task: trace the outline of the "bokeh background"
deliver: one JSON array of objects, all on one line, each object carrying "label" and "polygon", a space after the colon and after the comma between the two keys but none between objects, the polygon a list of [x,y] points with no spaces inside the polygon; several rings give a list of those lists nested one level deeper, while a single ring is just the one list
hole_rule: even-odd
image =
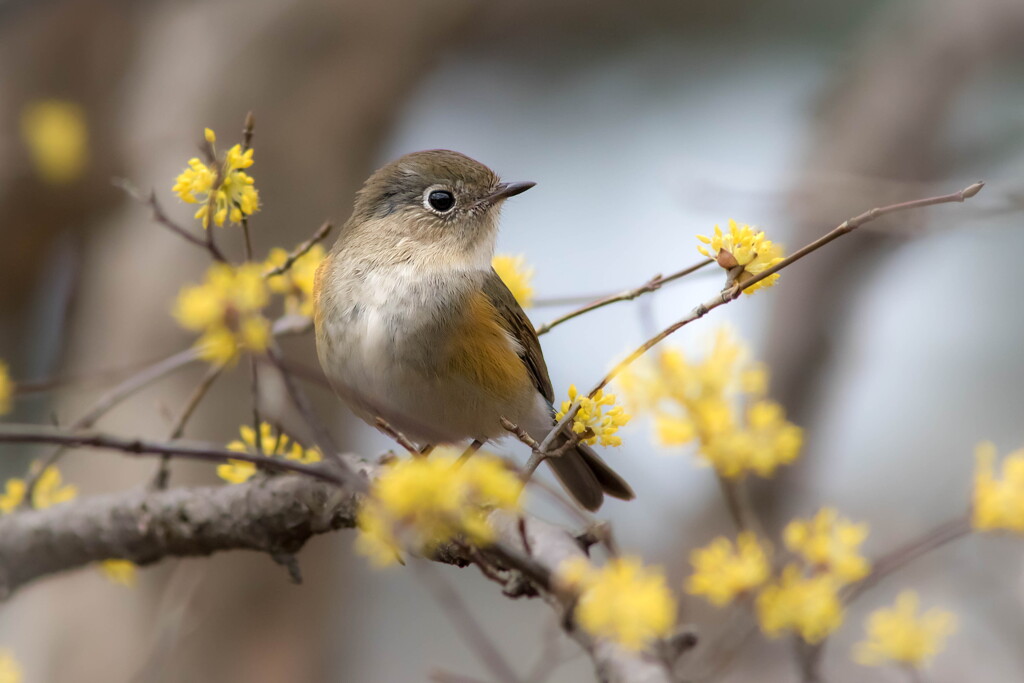
[{"label": "bokeh background", "polygon": [[[206,269],[202,253],[151,222],[146,211],[110,183],[115,176],[157,191],[177,218],[189,216],[169,190],[207,125],[226,141],[237,138],[247,110],[256,113],[256,177],[264,208],[254,221],[256,250],[293,246],[326,219],[344,222],[359,182],[384,161],[413,150],[446,146],[479,159],[510,180],[534,180],[539,186],[506,206],[499,250],[528,257],[539,298],[617,292],[697,260],[694,236],[730,218],[759,225],[792,250],[863,209],[989,181],[977,200],[873,223],[785,272],[778,287],[725,307],[671,340],[698,353],[723,323],[732,326],[772,368],[772,393],[808,433],[802,460],[754,492],[770,528],[829,503],[873,528],[866,550],[874,556],[963,511],[968,501],[973,445],[990,438],[1004,451],[1024,444],[1024,308],[1017,284],[1017,255],[1024,252],[1024,4],[1019,0],[703,0],[478,2],[467,0],[250,0],[178,1],[4,0],[0,12],[0,355],[24,383],[61,375],[81,381],[20,399],[12,420],[67,423],[83,413],[116,373],[182,349],[192,340],[168,315],[175,293]],[[372,572],[351,550],[351,533],[318,538],[299,555],[306,582],[298,588],[265,556],[239,554],[165,563],[142,570],[138,588],[125,591],[90,569],[31,585],[0,606],[0,643],[20,658],[28,681],[394,682],[426,680],[435,669],[484,677],[485,671],[410,571]],[[1007,681],[1024,679],[1024,542],[973,536],[910,566],[862,597],[826,650],[823,671],[828,681],[891,680],[848,660],[866,613],[908,586],[960,615],[960,630],[928,675],[935,681]],[[649,426],[639,419],[625,430],[625,447],[606,454],[638,490],[638,501],[605,505],[624,547],[664,566],[680,594],[690,549],[731,530],[714,478],[686,453],[653,446]],[[624,352],[716,291],[718,277],[698,276],[636,302],[619,304],[566,324],[542,340],[557,390],[594,383]],[[445,570],[489,633],[524,672],[559,631],[542,605],[505,599],[472,570]],[[26,145],[25,114],[34,103],[55,99],[80,106],[88,130],[87,160],[80,173],[57,183],[40,176]],[[203,371],[198,366],[167,379],[110,414],[100,426],[118,433],[160,435]],[[63,471],[85,494],[143,485],[155,465],[96,452],[70,454]],[[248,418],[247,373],[238,370],[217,386],[188,430],[191,437],[226,442]],[[722,672],[722,680],[797,680],[790,646],[754,638]],[[389,445],[315,387],[318,408],[349,448],[374,456]],[[681,595],[683,619],[711,637],[728,625],[701,601]],[[262,393],[267,412],[303,434],[270,372]],[[564,664],[549,680],[592,681],[589,663],[563,641]],[[17,475],[37,450],[3,447],[0,476]],[[210,467],[176,465],[175,483],[211,482]],[[288,356],[316,366],[310,339],[288,342]],[[528,311],[537,323],[567,309],[548,306]]]}]

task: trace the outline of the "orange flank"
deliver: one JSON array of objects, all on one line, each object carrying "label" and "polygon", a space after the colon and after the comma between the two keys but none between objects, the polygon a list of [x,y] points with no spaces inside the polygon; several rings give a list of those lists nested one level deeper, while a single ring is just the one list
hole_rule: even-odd
[{"label": "orange flank", "polygon": [[518,355],[510,336],[500,324],[498,312],[488,298],[481,291],[470,297],[462,325],[452,334],[453,343],[449,363],[450,373],[465,379],[472,385],[479,386],[494,396],[507,397],[534,390],[526,367]]},{"label": "orange flank", "polygon": [[313,295],[314,307],[314,320],[317,330],[322,328],[321,322],[322,308],[320,304],[320,300],[325,284],[324,280],[333,260],[333,252],[329,252],[322,260],[318,267],[314,277]]}]

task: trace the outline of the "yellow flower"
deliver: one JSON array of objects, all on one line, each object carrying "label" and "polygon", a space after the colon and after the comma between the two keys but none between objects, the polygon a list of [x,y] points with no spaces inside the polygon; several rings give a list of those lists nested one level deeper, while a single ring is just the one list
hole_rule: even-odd
[{"label": "yellow flower", "polygon": [[[228,443],[227,448],[232,451],[270,457],[280,457],[305,464],[310,464],[322,461],[322,455],[318,448],[305,448],[282,432],[277,432],[268,422],[262,422],[260,426],[259,440],[252,426],[242,425],[239,430],[241,438]],[[228,460],[228,462],[217,467],[217,475],[231,483],[243,483],[256,474],[257,468],[255,463],[239,460]]]},{"label": "yellow flower", "polygon": [[514,256],[508,255],[495,255],[492,260],[492,267],[511,292],[519,304],[524,308],[531,307],[533,300],[533,290],[531,283],[535,270],[527,266],[523,255]]},{"label": "yellow flower", "polygon": [[866,623],[867,639],[857,644],[854,651],[854,659],[864,666],[875,666],[891,663],[897,663],[914,667],[923,667],[943,648],[945,639],[956,630],[956,616],[949,612],[934,608],[918,616],[919,599],[914,591],[904,591],[898,596],[894,607],[876,610],[869,615]]},{"label": "yellow flower", "polygon": [[429,551],[459,535],[476,544],[487,544],[494,536],[487,518],[488,509],[518,510],[522,482],[499,459],[481,453],[457,467],[458,455],[449,449],[435,449],[429,458],[415,458],[398,461],[384,469],[375,482],[358,515],[359,532],[355,547],[377,565],[388,565],[399,559],[401,548]]},{"label": "yellow flower", "polygon": [[9,514],[18,508],[23,502],[26,492],[27,486],[24,480],[16,478],[11,478],[6,481],[4,494],[0,494],[0,513],[5,514]]},{"label": "yellow flower", "polygon": [[70,484],[63,484],[60,472],[56,466],[52,465],[46,468],[39,477],[32,492],[32,504],[35,509],[43,509],[74,499],[77,495],[77,488]]},{"label": "yellow flower", "polygon": [[232,459],[230,459],[225,463],[217,466],[216,471],[218,477],[230,483],[236,484],[245,482],[257,473],[256,465],[252,462]]},{"label": "yellow flower", "polygon": [[870,571],[870,563],[858,551],[868,534],[867,523],[856,524],[840,517],[835,508],[822,508],[811,520],[793,520],[786,527],[783,534],[784,542],[789,549],[798,554],[812,567],[831,572],[840,582],[849,583],[863,579]]},{"label": "yellow flower", "polygon": [[56,185],[69,183],[80,177],[88,161],[88,131],[83,108],[76,103],[58,100],[41,100],[26,105],[21,114],[21,136],[29,151],[31,160],[41,179],[47,183]]},{"label": "yellow flower", "polygon": [[995,465],[996,455],[995,445],[984,441],[975,448],[976,465],[974,479],[972,523],[974,528],[980,531],[1005,530],[1024,533],[1024,449],[1010,453],[1004,460],[1002,464],[1001,478],[997,478]]},{"label": "yellow flower", "polygon": [[0,360],[0,415],[9,412],[11,408],[12,401],[15,385],[10,377],[7,365]]},{"label": "yellow flower", "polygon": [[[583,434],[589,430],[592,435],[581,439],[583,443],[590,445],[600,442],[601,446],[620,446],[622,442],[621,437],[615,436],[618,429],[628,423],[631,418],[622,407],[615,406],[616,396],[612,394],[604,394],[603,390],[599,390],[592,399],[586,396],[580,397],[580,407],[573,419],[572,431],[578,434]],[[556,420],[561,420],[569,410],[578,395],[575,385],[571,385],[568,392],[569,400],[562,402],[561,408],[556,414]]]},{"label": "yellow flower", "polygon": [[567,561],[558,569],[558,577],[561,584],[579,595],[574,611],[575,618],[580,627],[593,636],[611,640],[630,650],[641,650],[656,640],[670,635],[676,620],[676,603],[659,568],[645,568],[639,559],[631,557],[614,558],[601,568],[594,567],[584,558],[578,557]]},{"label": "yellow flower", "polygon": [[[718,225],[714,226],[714,236],[697,235],[697,239],[703,244],[696,247],[700,253],[717,261],[720,266],[729,271],[735,268],[742,267],[735,280],[742,283],[783,260],[781,247],[766,239],[764,231],[758,231],[746,224],[740,225],[730,218],[728,234],[724,234]],[[776,273],[743,290],[745,294],[751,294],[759,289],[774,286],[780,275]]]},{"label": "yellow flower", "polygon": [[269,296],[261,264],[250,263],[235,267],[220,262],[209,267],[204,284],[183,288],[177,298],[174,314],[181,325],[187,329],[203,333],[196,343],[202,358],[216,365],[226,364],[236,359],[239,348],[257,352],[265,351],[269,343],[271,326],[261,311],[268,301]]},{"label": "yellow flower", "polygon": [[[325,254],[324,248],[318,244],[294,261],[290,268],[282,274],[267,278],[268,286],[272,292],[284,295],[286,313],[312,317],[314,306],[313,292],[315,273]],[[276,248],[271,250],[265,265],[268,271],[283,265],[287,261],[288,253],[284,249]]]},{"label": "yellow flower", "polygon": [[785,632],[796,632],[807,642],[813,644],[820,642],[843,623],[843,608],[838,596],[839,582],[830,573],[821,573],[805,577],[799,567],[791,564],[784,569],[780,579],[764,588],[758,596],[756,604],[758,618],[762,629],[768,636],[775,637]]},{"label": "yellow flower", "polygon": [[23,679],[21,669],[17,661],[9,650],[0,650],[0,683],[21,683]]},{"label": "yellow flower", "polygon": [[711,351],[699,362],[689,361],[679,349],[667,348],[636,364],[620,375],[619,382],[631,405],[653,413],[656,437],[665,446],[677,446],[697,441],[697,454],[725,478],[737,478],[753,472],[763,477],[770,477],[779,466],[791,463],[798,457],[802,443],[802,430],[786,420],[780,405],[764,397],[768,384],[768,373],[763,364],[749,361],[746,349],[723,330],[716,335]]},{"label": "yellow flower", "polygon": [[[229,149],[220,167],[219,186],[214,190],[214,184],[218,179],[218,169],[196,158],[189,159],[187,168],[178,175],[172,189],[184,202],[201,205],[193,217],[200,220],[204,228],[209,228],[212,193],[213,221],[217,226],[223,226],[228,219],[233,223],[240,224],[244,218],[259,210],[259,196],[252,177],[242,170],[253,165],[253,150],[242,151],[241,146],[237,144]],[[216,139],[214,132],[208,128],[204,132],[206,140],[212,145]]]},{"label": "yellow flower", "polygon": [[718,606],[726,605],[739,595],[751,592],[765,583],[770,578],[770,568],[767,554],[752,532],[740,532],[734,547],[731,541],[724,537],[718,537],[709,546],[694,550],[689,557],[695,571],[687,582],[686,591],[694,595],[704,595],[712,603]]},{"label": "yellow flower", "polygon": [[112,582],[127,587],[134,587],[137,581],[136,570],[136,565],[130,561],[121,559],[110,559],[100,563],[101,570],[106,578]]}]

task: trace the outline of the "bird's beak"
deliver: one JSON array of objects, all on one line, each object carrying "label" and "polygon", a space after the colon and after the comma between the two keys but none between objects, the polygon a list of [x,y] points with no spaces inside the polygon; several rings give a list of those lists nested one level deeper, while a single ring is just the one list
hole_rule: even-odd
[{"label": "bird's beak", "polygon": [[478,201],[476,205],[490,206],[502,200],[522,193],[535,186],[536,182],[525,182],[503,183],[498,185],[494,192]]}]

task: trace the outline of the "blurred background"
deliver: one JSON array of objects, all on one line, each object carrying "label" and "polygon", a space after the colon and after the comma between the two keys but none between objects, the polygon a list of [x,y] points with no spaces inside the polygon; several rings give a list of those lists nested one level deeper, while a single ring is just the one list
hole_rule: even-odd
[{"label": "blurred background", "polygon": [[[408,151],[441,147],[463,151],[510,180],[534,180],[539,186],[506,206],[498,251],[524,255],[536,271],[536,296],[598,295],[629,288],[698,260],[694,236],[732,218],[760,226],[790,251],[869,207],[957,190],[980,178],[989,184],[976,201],[880,220],[786,271],[777,287],[716,312],[670,341],[698,355],[722,323],[735,329],[772,368],[771,393],[808,433],[800,461],[754,491],[769,529],[830,503],[873,528],[865,549],[876,556],[963,511],[968,502],[974,443],[991,438],[1003,452],[1024,445],[1024,307],[1015,288],[1016,257],[1024,248],[1024,4],[1019,0],[701,0],[480,2],[469,0],[248,0],[178,1],[4,0],[0,9],[0,352],[18,381],[79,377],[60,391],[25,395],[9,420],[69,423],[86,411],[113,376],[185,348],[193,339],[168,314],[179,287],[199,279],[208,264],[202,253],[152,222],[146,210],[110,183],[115,176],[157,192],[173,216],[185,222],[191,214],[169,191],[207,125],[232,145],[249,110],[256,114],[254,175],[264,206],[253,222],[257,252],[298,244],[325,219],[343,223],[358,185],[377,166]],[[409,570],[372,571],[351,550],[352,533],[316,538],[299,556],[306,584],[296,588],[267,557],[241,553],[146,567],[135,590],[113,586],[92,569],[41,581],[0,605],[0,642],[21,660],[27,681],[424,682],[437,669],[485,678],[486,672]],[[971,536],[885,580],[858,602],[824,653],[823,675],[830,681],[888,680],[886,672],[858,668],[848,657],[867,610],[886,604],[904,587],[959,614],[961,628],[929,673],[929,681],[1006,681],[1024,678],[1024,542]],[[604,454],[635,485],[638,501],[605,505],[623,547],[665,567],[682,601],[682,618],[712,640],[727,615],[681,593],[690,549],[732,530],[714,478],[686,452],[653,446],[648,423],[638,419],[624,431],[625,447]],[[722,280],[702,275],[570,322],[542,339],[557,393],[596,381],[626,351],[715,292]],[[505,599],[473,570],[443,569],[504,652],[525,671],[552,642],[567,662],[548,680],[589,681],[594,671],[541,605]],[[141,393],[99,422],[106,431],[161,436],[204,370],[193,366]],[[81,167],[45,172],[29,151],[36,105],[67,102],[87,127]],[[156,464],[85,451],[64,458],[63,474],[86,494],[144,485]],[[250,414],[245,365],[216,386],[186,435],[226,443]],[[720,680],[797,680],[789,643],[752,639],[722,671]],[[347,447],[372,457],[390,446],[314,385],[318,407]],[[271,373],[263,373],[266,411],[300,436],[305,432]],[[38,450],[3,447],[0,477],[19,475]],[[178,464],[171,483],[211,483],[211,468]],[[288,342],[288,357],[316,367],[311,338]],[[568,309],[547,306],[527,311],[538,324]]]}]

